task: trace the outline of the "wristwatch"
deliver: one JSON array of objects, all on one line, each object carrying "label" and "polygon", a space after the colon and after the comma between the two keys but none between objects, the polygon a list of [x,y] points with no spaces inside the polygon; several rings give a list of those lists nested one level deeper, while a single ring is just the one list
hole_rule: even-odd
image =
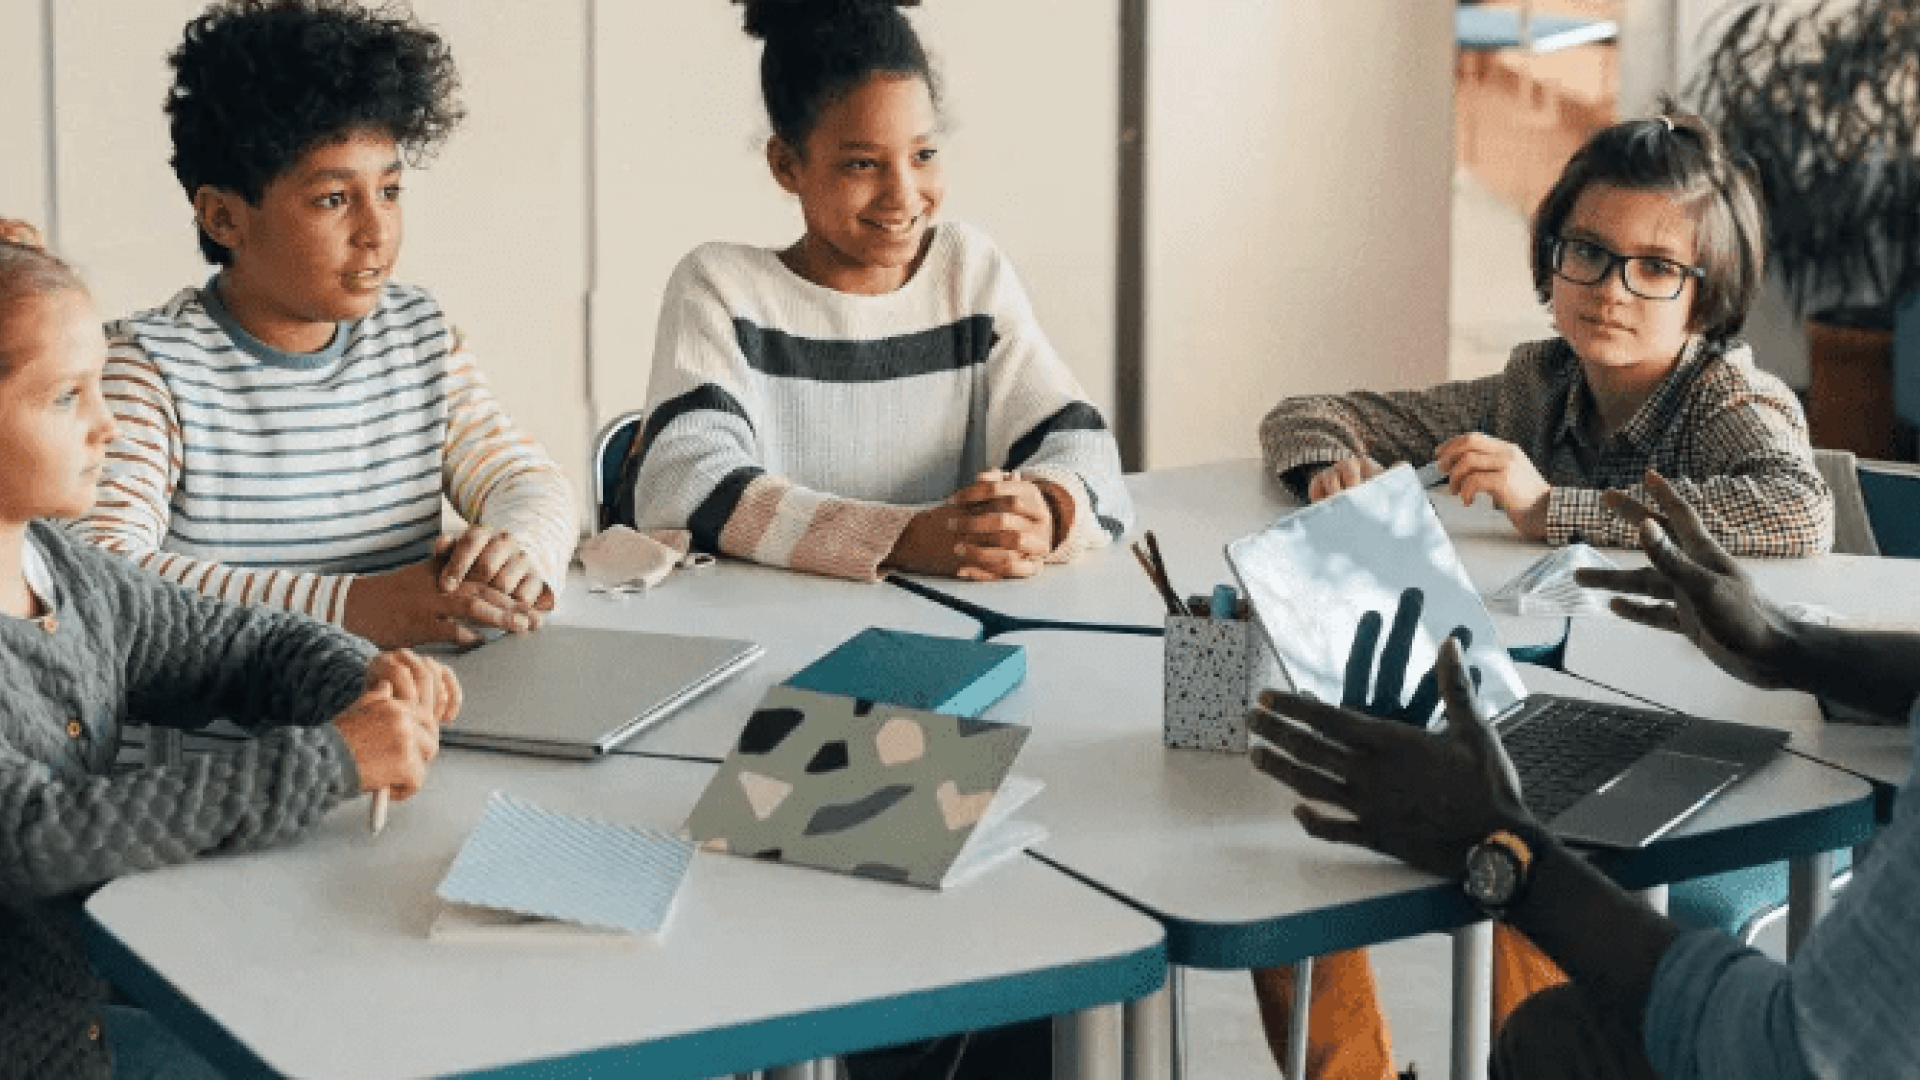
[{"label": "wristwatch", "polygon": [[1534,852],[1527,841],[1513,832],[1500,829],[1469,849],[1462,886],[1468,897],[1492,918],[1500,919],[1523,898],[1530,883]]}]

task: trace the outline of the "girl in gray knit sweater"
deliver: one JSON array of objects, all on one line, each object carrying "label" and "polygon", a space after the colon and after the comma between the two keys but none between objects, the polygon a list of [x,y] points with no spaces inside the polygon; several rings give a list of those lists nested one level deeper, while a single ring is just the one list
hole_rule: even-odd
[{"label": "girl in gray knit sweater", "polygon": [[[89,507],[115,424],[100,394],[106,342],[86,289],[64,263],[34,248],[0,239],[0,1076],[110,1076],[131,1028],[152,1023],[136,1010],[111,1004],[108,990],[90,970],[75,933],[80,899],[111,877],[219,851],[244,851],[288,840],[361,791],[389,790],[402,800],[418,789],[437,748],[439,727],[459,709],[459,688],[446,668],[408,653],[379,654],[361,640],[305,617],[216,601],[163,581],[38,519],[73,517]],[[117,775],[113,767],[128,722],[193,728],[215,715],[229,717],[258,735],[227,752]]]}]

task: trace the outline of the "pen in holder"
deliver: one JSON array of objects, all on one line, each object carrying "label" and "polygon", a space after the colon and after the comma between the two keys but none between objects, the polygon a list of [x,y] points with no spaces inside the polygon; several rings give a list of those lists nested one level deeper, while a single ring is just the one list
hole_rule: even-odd
[{"label": "pen in holder", "polygon": [[1244,754],[1249,749],[1245,711],[1261,689],[1286,685],[1262,629],[1237,606],[1235,617],[1222,619],[1201,615],[1168,615],[1165,620],[1164,699],[1164,744],[1168,747],[1206,750]]}]

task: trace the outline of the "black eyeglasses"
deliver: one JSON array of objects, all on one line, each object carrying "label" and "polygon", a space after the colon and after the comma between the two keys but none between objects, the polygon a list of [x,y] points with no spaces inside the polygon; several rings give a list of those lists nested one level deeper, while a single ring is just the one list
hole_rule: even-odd
[{"label": "black eyeglasses", "polygon": [[1595,242],[1577,239],[1555,239],[1551,253],[1552,269],[1559,276],[1578,284],[1593,285],[1603,282],[1616,265],[1620,266],[1622,282],[1631,294],[1650,300],[1670,300],[1679,296],[1690,278],[1705,279],[1706,270],[1659,256],[1627,256],[1618,254]]}]

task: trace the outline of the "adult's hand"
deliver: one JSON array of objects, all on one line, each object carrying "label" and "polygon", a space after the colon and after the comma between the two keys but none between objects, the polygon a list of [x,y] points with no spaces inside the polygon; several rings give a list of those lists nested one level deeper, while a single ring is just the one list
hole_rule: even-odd
[{"label": "adult's hand", "polygon": [[439,744],[438,729],[432,716],[422,707],[400,701],[386,684],[365,692],[333,720],[353,756],[360,775],[363,792],[390,790],[394,799],[405,801],[425,783],[428,765],[437,754]]},{"label": "adult's hand", "polygon": [[1639,569],[1582,568],[1576,571],[1577,583],[1631,595],[1616,597],[1610,604],[1615,613],[1634,622],[1686,636],[1724,671],[1753,685],[1769,689],[1799,685],[1791,670],[1795,624],[1775,605],[1759,595],[1746,571],[1713,539],[1692,507],[1655,471],[1648,470],[1644,484],[1658,506],[1658,513],[1622,491],[1609,491],[1602,497],[1612,511],[1640,527],[1640,544],[1653,565]]},{"label": "adult's hand", "polygon": [[[1424,590],[1410,587],[1402,591],[1396,609],[1394,623],[1384,646],[1379,648],[1379,662],[1376,672],[1374,659],[1383,619],[1379,612],[1365,612],[1356,627],[1343,683],[1341,705],[1376,717],[1392,719],[1423,728],[1429,726],[1439,699],[1437,664],[1420,679],[1412,696],[1402,702],[1401,693],[1424,606]],[[1451,634],[1464,648],[1472,645],[1472,630],[1460,625]],[[1476,690],[1482,677],[1478,668],[1468,668],[1472,683]]]},{"label": "adult's hand", "polygon": [[454,722],[463,703],[463,692],[453,671],[444,664],[406,649],[381,652],[369,663],[364,686],[369,692],[385,686],[396,700],[419,707],[424,711],[436,730]]},{"label": "adult's hand", "polygon": [[1436,449],[1436,459],[1451,491],[1467,505],[1484,493],[1505,513],[1521,536],[1533,540],[1545,540],[1551,487],[1524,451],[1518,445],[1478,432],[1469,432],[1448,440]]},{"label": "adult's hand", "polygon": [[488,627],[515,633],[537,627],[540,613],[488,585],[465,581],[451,592],[441,589],[441,559],[430,559],[406,567],[356,578],[349,587],[343,621],[345,628],[384,649],[406,648],[429,643],[448,643],[463,646],[476,644],[482,639],[475,627]]},{"label": "adult's hand", "polygon": [[1259,706],[1249,711],[1250,730],[1272,746],[1257,746],[1252,755],[1255,766],[1307,799],[1332,808],[1337,814],[1305,802],[1294,813],[1306,832],[1320,839],[1363,846],[1400,859],[1417,868],[1450,879],[1462,875],[1468,849],[1497,830],[1514,830],[1530,824],[1514,769],[1477,706],[1460,643],[1451,637],[1442,645],[1437,673],[1449,723],[1445,735],[1435,735],[1403,724],[1385,723],[1362,712],[1279,691],[1263,691]]},{"label": "adult's hand", "polygon": [[[436,546],[435,554],[442,564],[441,589],[452,594],[464,583],[487,586],[511,598],[527,613],[551,611],[556,603],[551,584],[541,578],[520,542],[509,533],[477,525],[469,527],[459,538],[442,538]],[[539,624],[534,614],[534,627]]]},{"label": "adult's hand", "polygon": [[1309,484],[1308,493],[1309,502],[1318,502],[1342,491],[1356,486],[1380,474],[1384,469],[1378,462],[1369,456],[1348,457],[1337,461],[1316,472]]}]

